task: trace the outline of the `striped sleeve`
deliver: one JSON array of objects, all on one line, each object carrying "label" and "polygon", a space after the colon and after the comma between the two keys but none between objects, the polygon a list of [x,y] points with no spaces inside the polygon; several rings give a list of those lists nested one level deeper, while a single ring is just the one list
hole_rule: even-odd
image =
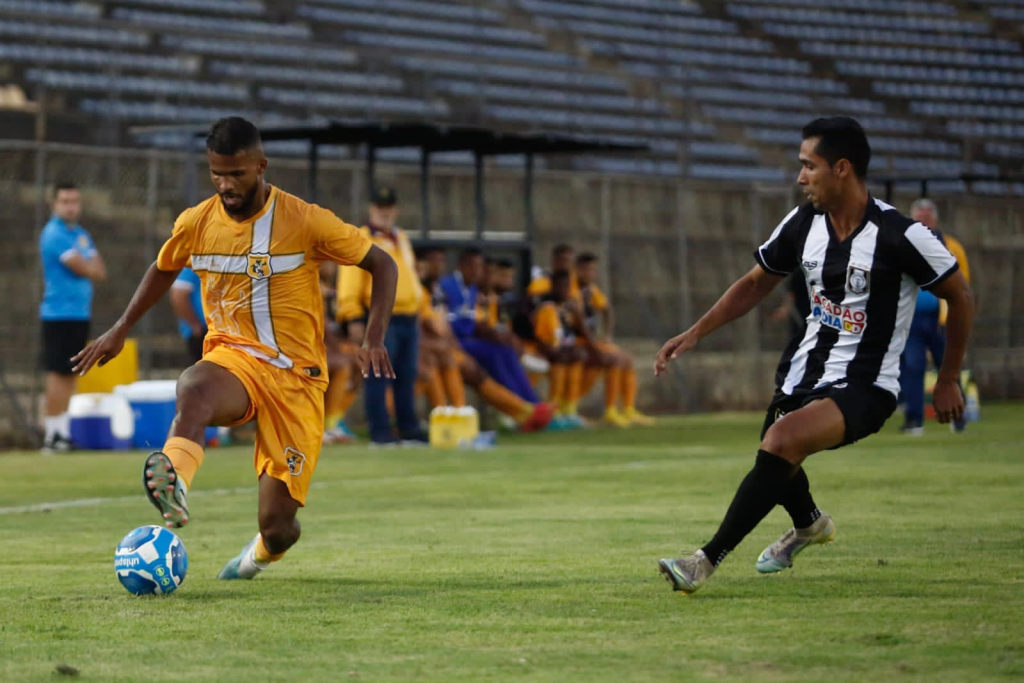
[{"label": "striped sleeve", "polygon": [[902,237],[900,248],[903,270],[922,288],[927,290],[938,284],[957,271],[959,267],[955,258],[942,243],[936,234],[919,221],[909,226]]},{"label": "striped sleeve", "polygon": [[799,265],[799,228],[802,216],[801,207],[797,207],[790,212],[774,230],[766,242],[755,251],[754,256],[759,265],[767,271],[774,274],[784,276],[796,270]]}]

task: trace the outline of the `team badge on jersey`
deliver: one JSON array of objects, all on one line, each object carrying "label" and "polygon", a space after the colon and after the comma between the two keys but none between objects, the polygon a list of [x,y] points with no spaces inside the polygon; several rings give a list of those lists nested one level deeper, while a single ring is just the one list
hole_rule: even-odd
[{"label": "team badge on jersey", "polygon": [[286,461],[289,471],[292,476],[299,476],[302,472],[306,457],[304,454],[291,447],[287,447],[285,450]]},{"label": "team badge on jersey", "polygon": [[271,276],[272,274],[270,255],[266,253],[249,253],[247,256],[247,272],[250,277],[255,280],[261,280]]},{"label": "team badge on jersey", "polygon": [[870,269],[855,265],[850,265],[848,270],[847,289],[851,292],[857,294],[862,294],[868,291],[869,283]]}]

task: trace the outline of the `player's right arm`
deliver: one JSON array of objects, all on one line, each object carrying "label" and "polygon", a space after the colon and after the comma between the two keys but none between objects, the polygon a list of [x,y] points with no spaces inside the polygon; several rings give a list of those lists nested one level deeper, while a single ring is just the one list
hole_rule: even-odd
[{"label": "player's right arm", "polygon": [[190,259],[195,231],[192,210],[187,210],[181,214],[175,224],[171,237],[162,247],[155,262],[148,269],[126,309],[117,322],[106,332],[71,359],[74,364],[72,371],[82,376],[94,365],[103,366],[119,354],[130,331],[141,318],[170,288]]},{"label": "player's right arm", "polygon": [[701,339],[720,327],[746,314],[759,303],[787,276],[799,266],[798,241],[797,237],[803,220],[810,210],[808,205],[793,210],[775,229],[769,238],[754,254],[757,265],[731,286],[712,308],[689,329],[666,342],[658,353],[654,363],[655,376],[662,374],[670,361],[696,346]]}]

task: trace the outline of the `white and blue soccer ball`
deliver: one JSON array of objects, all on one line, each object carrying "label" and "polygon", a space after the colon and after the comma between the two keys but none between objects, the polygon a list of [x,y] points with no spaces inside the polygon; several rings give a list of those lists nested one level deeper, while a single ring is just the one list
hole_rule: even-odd
[{"label": "white and blue soccer ball", "polygon": [[136,595],[167,594],[177,589],[185,579],[188,563],[187,552],[180,538],[168,529],[153,525],[138,527],[123,538],[115,552],[114,567],[119,581],[131,593]]}]

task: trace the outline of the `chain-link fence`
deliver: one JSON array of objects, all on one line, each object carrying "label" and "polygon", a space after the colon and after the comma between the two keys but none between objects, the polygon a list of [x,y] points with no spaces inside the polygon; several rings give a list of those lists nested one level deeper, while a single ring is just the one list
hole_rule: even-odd
[{"label": "chain-link fence", "polygon": [[[616,337],[633,350],[645,370],[661,340],[680,331],[713,304],[729,284],[752,266],[751,252],[799,199],[794,187],[716,183],[538,170],[534,190],[534,259],[546,267],[551,247],[563,241],[598,254],[617,317]],[[205,158],[178,153],[3,141],[0,148],[6,162],[0,166],[0,294],[4,307],[2,344],[0,434],[16,430],[18,405],[30,423],[36,423],[41,386],[38,306],[42,288],[38,249],[39,233],[49,214],[48,191],[58,179],[74,181],[83,192],[83,225],[91,232],[108,265],[109,279],[97,286],[93,314],[94,334],[117,319],[169,231],[176,215],[207,190]],[[1003,398],[1024,396],[1024,201],[968,196],[936,197],[944,228],[963,242],[970,259],[979,308],[969,364],[981,384],[983,397]],[[669,380],[642,386],[641,397],[647,409],[661,412],[759,407],[770,394],[773,368],[789,327],[768,317],[782,293],[758,311],[707,339],[697,351],[676,366]],[[472,168],[437,166],[432,169],[430,196],[432,230],[469,230],[476,224]],[[172,376],[185,365],[184,351],[169,304],[163,300],[137,328],[142,377]],[[319,202],[353,223],[365,218],[366,176],[360,163],[323,160],[318,177]],[[522,173],[499,165],[488,169],[485,190],[488,231],[519,233],[525,228]],[[402,225],[415,236],[421,229],[419,167],[381,164],[376,178],[396,186],[403,203]],[[267,176],[272,183],[303,197],[309,179],[305,161],[274,158]],[[905,210],[914,196],[897,196],[896,204]]]}]

